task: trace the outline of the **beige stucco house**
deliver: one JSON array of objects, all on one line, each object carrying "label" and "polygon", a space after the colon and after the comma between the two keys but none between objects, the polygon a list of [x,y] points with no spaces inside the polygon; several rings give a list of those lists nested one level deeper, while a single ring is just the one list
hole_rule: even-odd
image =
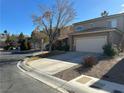
[{"label": "beige stucco house", "polygon": [[7,35],[0,33],[0,48],[2,48],[6,46],[6,43],[5,42],[7,38]]},{"label": "beige stucco house", "polygon": [[59,34],[60,34],[58,38],[58,41],[62,42],[63,45],[64,43],[68,45],[69,45],[69,35],[74,32],[73,26],[71,25],[69,26],[67,26],[62,29]]},{"label": "beige stucco house", "polygon": [[104,45],[109,43],[112,44],[119,46],[122,46],[120,47],[124,48],[124,34],[123,36],[124,32],[124,13],[120,13],[122,14],[118,14],[102,17],[97,18],[85,21],[76,23],[73,24],[73,29],[74,27],[75,32],[71,33],[69,37],[70,43],[70,50],[72,51],[76,51],[89,52],[102,53],[103,51],[103,47]]}]

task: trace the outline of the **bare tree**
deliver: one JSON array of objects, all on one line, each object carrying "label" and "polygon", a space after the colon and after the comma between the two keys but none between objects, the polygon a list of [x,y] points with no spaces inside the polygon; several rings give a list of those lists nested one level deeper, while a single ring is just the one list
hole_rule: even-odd
[{"label": "bare tree", "polygon": [[57,39],[59,35],[59,33],[61,30],[62,29],[74,19],[76,15],[76,13],[73,7],[73,3],[71,2],[69,1],[71,0],[55,0],[55,3],[52,7],[43,9],[44,8],[40,6],[41,14],[40,16],[33,15],[32,17],[33,19],[33,23],[34,23],[39,26],[43,28],[45,32],[49,39],[49,51],[53,50],[52,49],[52,46],[53,44]]},{"label": "bare tree", "polygon": [[31,38],[34,44],[35,49],[36,48],[40,48],[41,50],[41,46],[42,42],[41,44],[42,40],[42,35],[41,35],[39,27],[37,27],[32,31]]},{"label": "bare tree", "polygon": [[43,45],[43,42],[45,42],[45,40],[47,37],[45,33],[43,32],[45,31],[40,31],[40,29],[38,25],[32,32],[31,37],[32,40],[34,44],[34,46],[36,49],[38,44],[38,46],[42,51],[43,46],[42,48]]}]

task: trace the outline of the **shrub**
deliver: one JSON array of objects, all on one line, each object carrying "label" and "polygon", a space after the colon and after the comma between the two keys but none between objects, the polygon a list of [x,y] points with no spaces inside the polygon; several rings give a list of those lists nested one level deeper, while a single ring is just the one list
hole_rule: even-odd
[{"label": "shrub", "polygon": [[118,54],[118,50],[117,47],[110,44],[106,44],[108,45],[104,45],[103,50],[104,50],[104,54],[110,57],[112,57]]},{"label": "shrub", "polygon": [[9,50],[11,46],[8,45],[4,47],[4,50]]},{"label": "shrub", "polygon": [[21,51],[26,50],[30,50],[31,49],[30,42],[28,45],[28,42],[24,40],[20,42],[20,50],[23,50]]},{"label": "shrub", "polygon": [[[57,42],[56,46],[54,43],[52,46],[52,50],[56,50],[65,51],[69,51],[69,45],[63,45],[63,46],[58,44]],[[46,50],[49,50],[49,45],[48,43],[45,47]]]},{"label": "shrub", "polygon": [[[45,50],[48,51],[49,51],[49,46],[51,45],[47,44],[45,47]],[[52,44],[52,50],[54,50],[54,46]]]},{"label": "shrub", "polygon": [[67,45],[63,45],[65,46],[60,46],[60,47],[56,49],[58,50],[65,51],[69,51],[69,46]]},{"label": "shrub", "polygon": [[6,45],[4,48],[4,50],[13,50],[15,47],[11,45]]},{"label": "shrub", "polygon": [[32,46],[30,42],[27,43],[28,47],[28,50],[30,50]]},{"label": "shrub", "polygon": [[91,67],[97,63],[97,59],[96,58],[92,56],[87,56],[89,57],[85,57],[84,60],[83,65],[86,67]]},{"label": "shrub", "polygon": [[69,51],[69,45],[65,45],[63,50],[65,51]]}]

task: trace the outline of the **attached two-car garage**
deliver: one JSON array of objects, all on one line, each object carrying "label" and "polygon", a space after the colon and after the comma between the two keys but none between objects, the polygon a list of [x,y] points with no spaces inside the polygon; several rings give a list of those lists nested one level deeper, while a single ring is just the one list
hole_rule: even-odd
[{"label": "attached two-car garage", "polygon": [[111,44],[119,46],[117,45],[119,45],[122,38],[123,33],[119,31],[116,29],[104,29],[106,30],[101,30],[93,31],[95,30],[91,31],[77,32],[71,34],[70,37],[70,50],[72,51],[87,52],[99,53],[103,53],[103,46],[107,44]]},{"label": "attached two-car garage", "polygon": [[85,52],[91,52],[102,53],[103,51],[103,47],[107,42],[107,36],[91,36],[89,37],[85,37],[75,38],[75,46],[76,50],[75,48],[76,51]]}]

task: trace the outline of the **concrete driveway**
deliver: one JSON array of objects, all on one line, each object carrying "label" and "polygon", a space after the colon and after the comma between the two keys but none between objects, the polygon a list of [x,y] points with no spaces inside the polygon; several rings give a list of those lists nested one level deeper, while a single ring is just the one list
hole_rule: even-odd
[{"label": "concrete driveway", "polygon": [[50,57],[48,58],[52,59],[64,61],[72,63],[80,64],[83,60],[84,57],[89,56],[96,56],[96,57],[100,55],[101,54],[94,53],[80,52],[68,52],[64,54],[63,54]]},{"label": "concrete driveway", "polygon": [[30,62],[28,62],[28,65],[32,67],[48,74],[52,75],[62,71],[68,69],[81,63],[84,57],[91,55],[99,56],[97,55],[99,54],[91,53],[76,52],[67,52],[67,53],[54,56],[47,58],[45,58],[37,60]]}]

